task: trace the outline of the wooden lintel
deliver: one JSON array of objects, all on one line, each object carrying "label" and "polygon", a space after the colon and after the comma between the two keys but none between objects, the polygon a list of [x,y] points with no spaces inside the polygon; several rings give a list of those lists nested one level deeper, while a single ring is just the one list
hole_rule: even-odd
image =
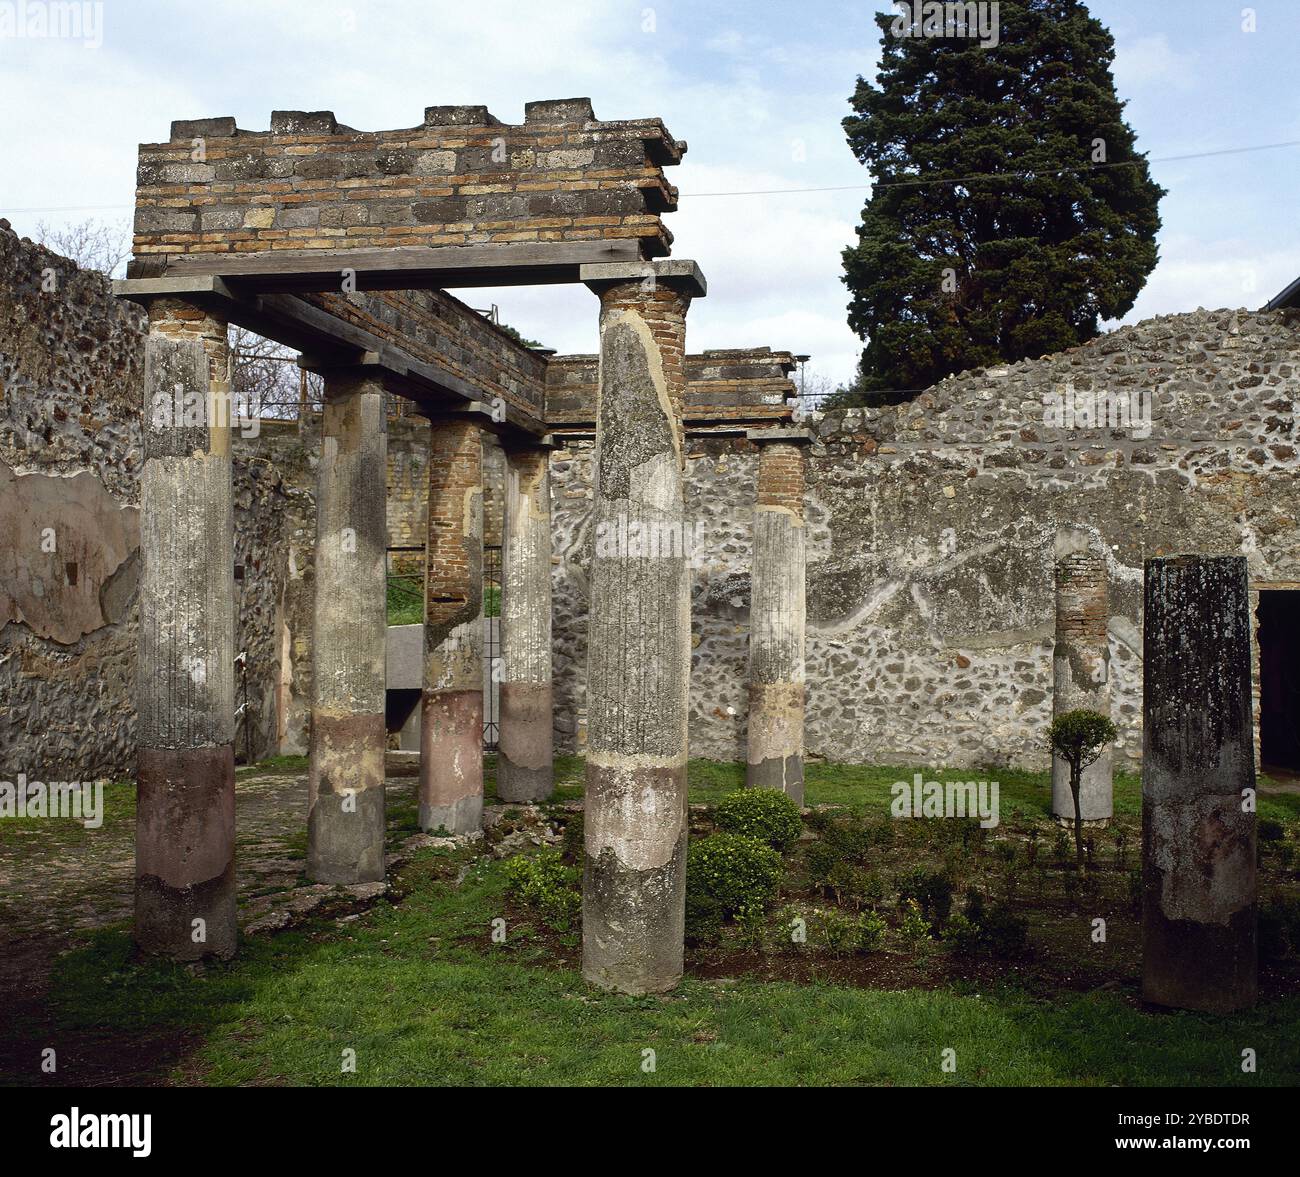
[{"label": "wooden lintel", "polygon": [[290,292],[340,291],[346,278],[358,290],[440,288],[578,283],[583,266],[638,262],[642,255],[638,238],[603,241],[502,243],[460,246],[262,251],[246,253],[172,255],[157,277],[167,280],[213,276],[238,282],[247,289]]}]

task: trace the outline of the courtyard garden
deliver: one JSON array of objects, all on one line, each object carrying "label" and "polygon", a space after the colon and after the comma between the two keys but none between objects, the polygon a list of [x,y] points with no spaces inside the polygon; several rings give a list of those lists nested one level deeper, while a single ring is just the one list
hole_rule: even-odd
[{"label": "courtyard garden", "polygon": [[[300,800],[305,762],[287,757],[239,771],[242,952],[231,964],[173,965],[137,957],[130,940],[132,785],[110,786],[99,830],[53,819],[0,822],[0,873],[10,884],[20,862],[43,864],[28,890],[6,886],[5,926],[27,936],[5,946],[7,1005],[0,1078],[4,1083],[299,1084],[725,1084],[1294,1085],[1300,1077],[1300,794],[1278,790],[1259,797],[1261,1001],[1252,1012],[1226,1017],[1149,1010],[1140,1003],[1140,781],[1118,774],[1111,825],[1085,830],[1086,866],[1077,871],[1073,837],[1050,820],[1047,774],[1004,771],[924,773],[926,780],[997,779],[1001,821],[891,818],[892,784],[912,780],[913,769],[810,763],[804,814],[775,792],[742,789],[744,766],[692,761],[686,978],[674,993],[636,998],[597,992],[580,977],[582,760],[559,758],[555,799],[539,807],[498,805],[488,758],[488,826],[482,838],[443,838],[418,832],[413,775],[389,776],[390,880],[386,887],[339,889],[306,886]],[[39,1073],[40,1050],[58,1050],[58,1072]],[[1258,1051],[1256,1072],[1241,1070],[1245,1048]]]}]

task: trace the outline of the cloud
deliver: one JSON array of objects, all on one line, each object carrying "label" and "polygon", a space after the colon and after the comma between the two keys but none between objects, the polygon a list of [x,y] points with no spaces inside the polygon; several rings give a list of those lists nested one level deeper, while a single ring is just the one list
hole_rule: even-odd
[{"label": "cloud", "polygon": [[1157,87],[1163,89],[1190,90],[1198,85],[1199,59],[1196,53],[1180,53],[1172,48],[1165,34],[1161,33],[1128,40],[1117,39],[1113,72],[1119,92],[1123,94],[1144,88]]}]

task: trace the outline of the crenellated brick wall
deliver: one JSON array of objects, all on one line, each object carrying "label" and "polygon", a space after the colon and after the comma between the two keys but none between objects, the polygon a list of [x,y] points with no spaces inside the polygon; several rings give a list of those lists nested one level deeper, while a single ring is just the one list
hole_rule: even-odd
[{"label": "crenellated brick wall", "polygon": [[663,167],[678,163],[687,145],[672,138],[660,120],[596,120],[588,98],[527,103],[523,124],[504,124],[481,106],[430,106],[420,127],[366,133],[340,124],[331,112],[274,111],[268,131],[247,131],[227,117],[173,122],[169,141],[143,144],[139,149],[133,277],[157,271],[159,260],[178,255],[559,241],[636,240],[645,259],[667,254],[672,238],[660,215],[676,208],[677,192],[664,178]]}]

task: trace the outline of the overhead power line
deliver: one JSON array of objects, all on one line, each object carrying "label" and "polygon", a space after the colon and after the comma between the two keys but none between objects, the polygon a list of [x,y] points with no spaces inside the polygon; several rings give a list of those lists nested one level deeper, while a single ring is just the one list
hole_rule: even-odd
[{"label": "overhead power line", "polygon": [[1025,169],[1020,171],[993,173],[982,173],[950,178],[919,178],[886,182],[819,187],[709,192],[692,192],[681,194],[693,197],[712,197],[814,193],[841,191],[871,190],[938,185],[952,185],[980,181],[990,181],[1097,171],[1110,168],[1139,166],[1144,163],[1157,164],[1300,146],[1300,140],[1220,149],[1149,159],[1142,157],[1137,159],[1085,164],[1053,169]]},{"label": "overhead power line", "polygon": [[[1012,172],[982,173],[950,178],[919,178],[886,182],[829,186],[681,193],[687,197],[723,197],[810,194],[843,191],[855,191],[939,185],[948,185],[1097,171],[1113,168],[1177,162],[1288,148],[1300,147],[1300,139],[1273,143],[1210,150],[1148,159],[1144,157],[1128,160],[1084,164],[1052,169],[1026,169]],[[135,207],[129,205],[105,205],[37,206],[6,209],[0,207],[0,213],[22,214],[85,211],[128,211]]]}]

